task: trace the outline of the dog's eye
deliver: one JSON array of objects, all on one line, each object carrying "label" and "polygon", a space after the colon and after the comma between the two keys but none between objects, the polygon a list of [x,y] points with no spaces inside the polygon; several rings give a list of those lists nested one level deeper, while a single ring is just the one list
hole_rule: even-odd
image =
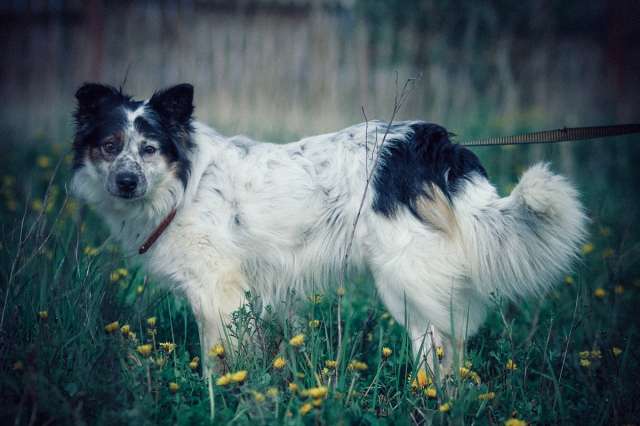
[{"label": "dog's eye", "polygon": [[144,154],[146,155],[150,155],[154,154],[157,150],[156,148],[150,145],[146,145],[143,149]]},{"label": "dog's eye", "polygon": [[112,154],[116,151],[116,145],[112,142],[107,142],[102,145],[102,148],[105,153]]}]

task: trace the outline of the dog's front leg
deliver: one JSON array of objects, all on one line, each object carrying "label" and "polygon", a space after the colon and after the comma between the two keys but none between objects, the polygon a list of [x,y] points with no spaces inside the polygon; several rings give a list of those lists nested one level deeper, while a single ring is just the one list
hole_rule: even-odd
[{"label": "dog's front leg", "polygon": [[232,313],[245,303],[245,294],[248,289],[244,276],[239,268],[223,271],[209,272],[199,279],[187,285],[185,291],[198,325],[203,364],[205,368],[209,360],[207,358],[209,350],[216,344],[223,344],[228,352],[235,347],[235,340],[225,332],[225,327],[231,320]]}]

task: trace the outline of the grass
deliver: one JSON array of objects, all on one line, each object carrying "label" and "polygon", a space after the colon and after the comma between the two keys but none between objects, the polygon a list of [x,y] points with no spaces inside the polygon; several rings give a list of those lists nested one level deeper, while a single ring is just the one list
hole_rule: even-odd
[{"label": "grass", "polygon": [[[420,373],[402,326],[392,319],[378,300],[367,276],[346,282],[343,295],[334,291],[320,291],[308,299],[292,293],[281,307],[267,307],[267,315],[258,316],[259,302],[248,295],[247,304],[237,311],[227,329],[228,336],[240,342],[235,350],[224,344],[224,354],[201,357],[196,325],[186,301],[169,293],[123,259],[94,214],[65,196],[68,161],[58,144],[42,149],[19,148],[5,162],[0,199],[1,234],[0,417],[3,424],[196,424],[200,423],[317,424],[503,424],[513,418],[532,424],[624,424],[637,422],[640,409],[637,306],[640,299],[637,236],[626,224],[630,209],[620,203],[601,210],[596,200],[604,193],[594,190],[585,198],[594,218],[590,243],[583,248],[583,262],[544,298],[515,305],[498,300],[481,331],[467,342],[464,366],[458,366],[452,378],[436,377],[433,384]],[[508,186],[527,151],[513,156],[513,172],[498,177],[502,187]],[[343,322],[343,346],[339,354],[336,316],[340,308]],[[215,367],[211,387],[202,376],[203,364]],[[273,309],[285,312],[284,322],[269,314]],[[304,343],[295,342],[303,334]]]}]

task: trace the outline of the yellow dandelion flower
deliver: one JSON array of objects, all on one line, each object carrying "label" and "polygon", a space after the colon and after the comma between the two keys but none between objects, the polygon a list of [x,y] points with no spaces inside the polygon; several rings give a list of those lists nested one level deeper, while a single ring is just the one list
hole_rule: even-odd
[{"label": "yellow dandelion flower", "polygon": [[149,327],[153,328],[155,327],[157,322],[157,318],[154,316],[150,317],[149,317],[146,322]]},{"label": "yellow dandelion flower", "polygon": [[39,167],[44,169],[49,167],[51,164],[51,158],[45,155],[41,155],[36,158],[36,163]]},{"label": "yellow dandelion flower", "polygon": [[90,246],[86,246],[83,251],[86,256],[92,257],[97,255],[99,251],[97,248]]},{"label": "yellow dandelion flower", "polygon": [[180,388],[179,384],[174,382],[170,382],[168,386],[169,386],[169,390],[173,393],[177,393]]},{"label": "yellow dandelion flower", "polygon": [[437,346],[436,349],[436,356],[441,360],[444,356],[444,348],[441,346]]},{"label": "yellow dandelion flower", "polygon": [[209,353],[208,353],[210,357],[217,357],[221,359],[225,358],[225,350],[223,345],[219,343],[213,346],[209,351]]},{"label": "yellow dandelion flower", "polygon": [[297,392],[298,388],[298,385],[296,383],[290,382],[289,384],[288,382],[288,387],[289,391],[293,393]]},{"label": "yellow dandelion flower", "polygon": [[253,395],[254,399],[257,403],[261,403],[265,401],[265,395],[260,392],[256,391],[253,391]]},{"label": "yellow dandelion flower", "polygon": [[590,355],[590,351],[586,350],[587,351],[583,351],[579,352],[579,358],[584,359],[588,358]]},{"label": "yellow dandelion flower", "polygon": [[527,426],[527,422],[519,419],[513,418],[509,418],[511,419],[506,420],[504,424],[506,426]]},{"label": "yellow dandelion flower", "polygon": [[312,328],[318,328],[320,325],[320,321],[316,319],[309,321],[309,327]]},{"label": "yellow dandelion flower", "polygon": [[190,369],[194,370],[198,368],[199,364],[200,358],[196,356],[196,357],[193,358],[188,365]]},{"label": "yellow dandelion flower", "polygon": [[474,371],[470,371],[469,376],[472,381],[477,385],[481,384],[481,379],[478,373]]},{"label": "yellow dandelion flower", "polygon": [[282,357],[278,357],[274,359],[272,363],[273,368],[278,369],[282,369],[284,368],[286,364],[286,360]]},{"label": "yellow dandelion flower", "polygon": [[314,294],[308,297],[309,301],[313,304],[319,304],[322,302],[323,296],[322,294],[318,293],[319,294]]},{"label": "yellow dandelion flower", "polygon": [[614,288],[614,293],[618,295],[620,295],[624,294],[625,290],[624,286],[622,285],[616,285]]},{"label": "yellow dandelion flower", "polygon": [[416,377],[413,382],[412,385],[415,389],[419,388],[422,389],[431,384],[432,382],[431,378],[427,375],[426,370],[422,368],[418,370]]},{"label": "yellow dandelion flower", "polygon": [[567,285],[571,285],[575,283],[575,281],[573,277],[571,276],[566,276],[564,279],[564,283]]},{"label": "yellow dandelion flower", "polygon": [[505,367],[507,370],[514,371],[518,369],[517,365],[512,359],[508,359],[507,363],[506,363]]},{"label": "yellow dandelion flower", "polygon": [[469,376],[470,375],[470,371],[468,368],[464,367],[460,367],[459,372],[461,378],[465,378]]},{"label": "yellow dandelion flower", "polygon": [[317,408],[321,406],[323,402],[323,400],[321,399],[315,399],[312,401],[312,405]]},{"label": "yellow dandelion flower", "polygon": [[289,344],[294,347],[298,347],[304,344],[305,336],[304,334],[298,334],[290,339]]},{"label": "yellow dandelion flower", "polygon": [[482,401],[494,400],[492,399],[494,399],[496,395],[495,392],[486,392],[488,393],[483,393],[479,395],[478,394],[478,399]]},{"label": "yellow dandelion flower", "polygon": [[38,317],[42,320],[47,320],[48,318],[48,312],[47,310],[43,310],[38,312]]},{"label": "yellow dandelion flower", "polygon": [[580,359],[580,366],[587,368],[591,365],[591,361],[588,359]]},{"label": "yellow dandelion flower", "polygon": [[114,331],[118,330],[120,326],[118,321],[114,321],[114,322],[107,324],[104,328],[107,333],[113,333]]},{"label": "yellow dandelion flower", "polygon": [[130,325],[126,324],[120,328],[121,333],[126,337],[128,336],[131,331]]},{"label": "yellow dandelion flower", "polygon": [[128,336],[127,336],[130,340],[135,341],[136,339],[136,333],[132,332],[129,332]]},{"label": "yellow dandelion flower", "polygon": [[300,415],[304,416],[310,412],[313,408],[312,404],[308,403],[304,403],[299,409],[299,411]]},{"label": "yellow dandelion flower", "polygon": [[119,281],[120,277],[119,273],[116,271],[114,271],[110,273],[110,280],[111,282],[115,282]]},{"label": "yellow dandelion flower", "polygon": [[441,413],[446,413],[450,411],[450,404],[448,403],[444,403],[439,406],[438,409]]},{"label": "yellow dandelion flower", "polygon": [[136,293],[139,295],[143,293],[144,291],[144,286],[140,285],[136,287]]},{"label": "yellow dandelion flower", "polygon": [[278,397],[279,392],[277,388],[273,387],[271,387],[267,389],[266,393],[269,397],[274,399]]},{"label": "yellow dandelion flower", "polygon": [[246,370],[240,370],[236,372],[231,374],[231,380],[235,383],[240,383],[245,381],[247,377],[248,373]]},{"label": "yellow dandelion flower", "polygon": [[216,385],[221,386],[226,386],[230,384],[232,381],[230,372],[220,377],[216,380]]},{"label": "yellow dandelion flower", "polygon": [[383,347],[382,350],[382,356],[385,358],[389,358],[392,354],[393,352],[391,348],[387,347]]},{"label": "yellow dandelion flower", "polygon": [[612,348],[612,352],[615,357],[616,357],[620,356],[623,352],[624,351],[620,348],[615,346]]},{"label": "yellow dandelion flower", "polygon": [[595,247],[593,243],[584,243],[581,249],[582,254],[585,255],[589,254],[594,251]]},{"label": "yellow dandelion flower", "polygon": [[43,210],[43,205],[41,200],[37,199],[36,199],[32,201],[31,206],[32,210],[39,213],[40,212]]},{"label": "yellow dandelion flower", "polygon": [[117,272],[121,277],[125,277],[128,276],[129,273],[127,269],[120,267],[122,268],[118,268],[115,272]]},{"label": "yellow dandelion flower", "polygon": [[145,344],[137,347],[136,349],[139,354],[143,356],[149,356],[151,353],[153,349],[152,345],[150,344]]},{"label": "yellow dandelion flower", "polygon": [[599,349],[595,349],[590,352],[590,357],[593,359],[598,359],[602,358],[602,354],[600,350]]},{"label": "yellow dandelion flower", "polygon": [[161,342],[163,343],[159,343],[160,348],[168,354],[172,353],[175,349],[176,348],[176,344],[172,342]]},{"label": "yellow dandelion flower", "polygon": [[355,360],[354,360],[349,363],[348,368],[349,370],[356,371],[364,371],[368,369],[368,368],[367,364],[361,361]]},{"label": "yellow dandelion flower", "polygon": [[602,298],[606,297],[607,293],[608,292],[604,289],[600,287],[596,289],[595,290],[593,294],[596,298]]},{"label": "yellow dandelion flower", "polygon": [[307,396],[312,398],[314,399],[325,398],[328,393],[328,388],[325,386],[319,386],[321,387],[316,387],[310,388],[306,390],[302,393],[303,396]]},{"label": "yellow dandelion flower", "polygon": [[435,398],[437,395],[437,391],[435,387],[429,386],[425,391],[425,396],[429,397],[430,398]]},{"label": "yellow dandelion flower", "polygon": [[20,371],[24,369],[24,364],[20,359],[13,364],[13,370],[16,371]]},{"label": "yellow dandelion flower", "polygon": [[330,369],[335,369],[337,365],[337,361],[333,360],[326,360],[325,362],[325,366]]},{"label": "yellow dandelion flower", "polygon": [[322,375],[327,376],[330,374],[330,370],[326,367],[322,369]]}]

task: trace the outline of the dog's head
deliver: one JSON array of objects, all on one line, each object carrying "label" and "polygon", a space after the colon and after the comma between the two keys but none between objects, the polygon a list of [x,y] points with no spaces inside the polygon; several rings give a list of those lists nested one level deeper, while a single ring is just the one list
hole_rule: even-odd
[{"label": "dog's head", "polygon": [[159,188],[169,186],[172,182],[179,181],[185,187],[188,179],[190,164],[188,154],[192,144],[193,87],[188,84],[181,84],[156,93],[148,101],[137,101],[112,86],[89,83],[84,85],[76,92],[77,108],[75,114],[76,124],[74,144],[74,170],[73,187],[77,195],[88,200],[111,200],[116,203],[137,201],[152,197]]}]

